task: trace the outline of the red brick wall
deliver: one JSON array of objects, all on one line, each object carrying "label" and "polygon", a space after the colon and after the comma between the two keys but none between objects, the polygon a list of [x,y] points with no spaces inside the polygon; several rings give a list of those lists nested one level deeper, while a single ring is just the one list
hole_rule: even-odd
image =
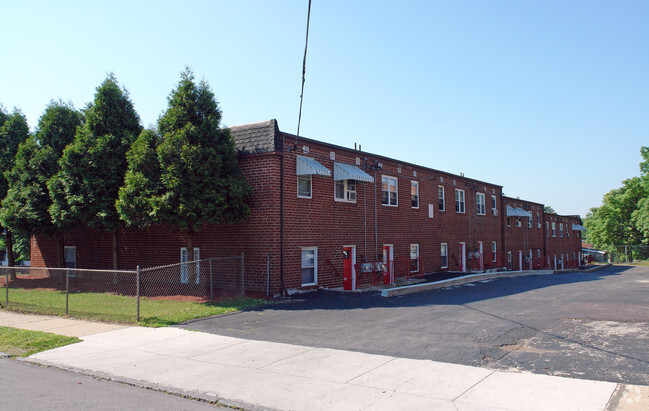
[{"label": "red brick wall", "polygon": [[[398,269],[408,262],[411,244],[419,244],[420,270],[426,274],[441,270],[440,243],[448,242],[450,270],[459,270],[459,242],[465,242],[468,252],[477,249],[479,240],[484,242],[484,251],[490,251],[491,241],[501,242],[501,220],[491,212],[491,194],[501,197],[501,187],[406,164],[352,150],[347,150],[319,144],[311,140],[301,140],[297,152],[290,151],[286,157],[286,280],[288,289],[301,286],[301,247],[318,247],[318,284],[327,287],[342,287],[343,261],[342,257],[343,245],[356,245],[356,262],[382,260],[383,244],[392,244]],[[375,183],[357,182],[357,201],[353,203],[334,201],[334,161],[363,168],[375,178]],[[296,155],[304,155],[315,159],[332,171],[332,177],[312,176],[312,199],[297,198]],[[398,207],[381,205],[382,175],[397,178]],[[475,191],[486,193],[486,215],[476,216]],[[465,190],[465,214],[455,213],[455,188]],[[412,208],[410,194],[411,180],[419,181],[419,208]],[[438,211],[438,185],[445,186],[445,212]],[[374,171],[363,166],[374,164],[376,160],[382,164],[382,169]],[[434,217],[429,219],[428,204],[434,205]],[[292,148],[294,141],[288,138],[285,145]],[[378,231],[374,229],[375,208]],[[336,160],[330,159],[333,151]],[[308,146],[308,153],[304,151],[304,146]]]},{"label": "red brick wall", "polygon": [[[551,264],[554,265],[554,258],[556,255],[558,261],[562,255],[566,261],[566,254],[568,261],[578,259],[581,251],[581,231],[572,231],[572,223],[580,224],[580,220],[572,216],[564,216],[553,214],[545,214],[545,219],[549,224],[549,231],[546,237],[546,244],[547,254],[550,258]],[[552,236],[552,225],[553,221],[556,225],[556,236]],[[560,227],[563,223],[563,238],[561,235]]]},{"label": "red brick wall", "polygon": [[[543,205],[541,204],[508,197],[504,197],[504,205],[514,208],[520,208],[532,213],[532,227],[529,228],[529,218],[520,218],[521,222],[521,227],[516,227],[516,217],[509,217],[511,225],[507,223],[508,218],[504,212],[505,242],[504,249],[504,261],[507,261],[507,253],[511,251],[512,257],[512,262],[511,269],[520,270],[519,250],[523,257],[529,257],[529,251],[532,250],[533,262],[536,262],[539,251],[541,256],[545,256],[545,247],[543,217]],[[523,269],[529,269],[529,263],[523,262]]]},{"label": "red brick wall", "polygon": [[[536,211],[543,211],[540,204],[515,200],[522,207],[531,206],[535,220],[533,228],[528,230],[525,220],[522,228],[504,228],[505,202],[514,200],[503,197],[499,186],[358,151],[329,145],[303,138],[295,151],[293,136],[285,136],[285,285],[289,289],[301,288],[301,247],[317,247],[317,286],[342,287],[343,260],[342,256],[343,246],[356,246],[356,262],[382,261],[383,244],[393,244],[397,270],[408,270],[410,244],[419,244],[420,272],[429,273],[441,271],[440,243],[448,243],[448,270],[458,271],[462,260],[459,249],[462,241],[468,252],[477,251],[479,242],[483,243],[484,261],[487,267],[491,262],[491,244],[494,240],[501,255],[510,250],[544,249],[545,254],[579,250],[579,238],[571,230],[569,238],[548,241],[536,224]],[[240,167],[252,188],[251,215],[247,221],[231,225],[219,224],[206,226],[194,235],[194,247],[200,247],[200,258],[240,255],[245,252],[246,286],[248,290],[266,291],[267,256],[270,252],[271,295],[281,291],[280,272],[281,153],[240,156]],[[130,269],[176,263],[180,261],[180,248],[185,246],[185,236],[169,227],[154,226],[144,230],[126,228],[119,231],[119,249],[120,269]],[[90,230],[74,230],[65,234],[65,245],[77,246],[77,267],[82,268],[112,268],[111,234]],[[334,201],[334,162],[355,165],[375,177],[375,183],[356,182],[356,203]],[[331,171],[332,177],[313,175],[312,180],[312,199],[297,198],[296,155],[303,155],[314,158]],[[56,240],[38,235],[32,241],[32,266],[57,266]],[[394,177],[398,180],[398,207],[381,205],[382,175]],[[465,213],[457,213],[455,209],[455,189],[465,190]],[[419,182],[419,208],[411,207],[410,190],[411,181]],[[485,194],[485,215],[478,215],[476,211],[476,192]],[[445,187],[445,212],[438,209],[438,186]],[[478,260],[467,260],[470,269],[479,269]],[[497,213],[492,212],[491,195],[497,198]],[[372,170],[368,166],[381,162],[382,169]],[[434,206],[433,218],[429,218],[429,203]]]},{"label": "red brick wall", "polygon": [[[240,157],[239,164],[252,189],[253,194],[250,206],[253,211],[247,221],[235,224],[216,224],[206,226],[194,235],[194,247],[200,247],[200,258],[235,256],[245,253],[246,283],[247,289],[266,291],[267,267],[267,253],[271,253],[271,269],[275,274],[272,279],[271,289],[274,294],[280,291],[279,276],[279,189],[277,182],[280,165],[280,157],[276,154],[263,154]],[[186,246],[186,238],[184,234],[169,227],[154,226],[147,229],[127,228],[121,229],[118,234],[119,262],[120,269],[134,269],[138,266],[147,267],[177,263],[180,262],[180,248]],[[112,239],[110,233],[87,229],[81,229],[65,232],[65,246],[76,246],[77,268],[106,269],[112,268]],[[56,240],[45,236],[37,236],[32,239],[31,249],[32,255],[31,264],[36,267],[58,267]]]}]

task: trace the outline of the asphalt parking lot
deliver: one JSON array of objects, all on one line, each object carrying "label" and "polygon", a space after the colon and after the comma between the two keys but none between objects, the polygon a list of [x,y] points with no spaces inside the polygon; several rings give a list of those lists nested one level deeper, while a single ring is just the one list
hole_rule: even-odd
[{"label": "asphalt parking lot", "polygon": [[341,293],[322,291],[297,295],[285,302],[229,315],[193,321],[180,326],[187,329],[252,339],[348,350],[418,359],[424,359],[476,366],[623,383],[649,385],[649,267],[612,266],[594,272],[506,278],[397,297],[385,298],[376,293]]}]

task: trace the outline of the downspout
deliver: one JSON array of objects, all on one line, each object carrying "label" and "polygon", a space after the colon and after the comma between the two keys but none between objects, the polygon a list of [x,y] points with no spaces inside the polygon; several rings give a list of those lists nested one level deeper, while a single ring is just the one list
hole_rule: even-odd
[{"label": "downspout", "polygon": [[377,193],[376,195],[377,189],[377,176],[376,167],[374,170],[374,221],[375,243],[375,262],[378,262],[378,236],[377,225],[378,227],[377,220]]},{"label": "downspout", "polygon": [[280,171],[281,175],[280,188],[280,278],[281,292],[284,297],[287,293],[284,274],[285,268],[285,155],[284,136],[282,133],[281,140],[281,148]]},{"label": "downspout", "polygon": [[500,196],[500,200],[501,205],[500,209],[501,231],[501,254],[503,257],[503,264],[505,257],[506,253],[505,246],[506,248],[505,231],[506,215],[505,211],[506,209],[504,205],[504,198],[501,191]]}]

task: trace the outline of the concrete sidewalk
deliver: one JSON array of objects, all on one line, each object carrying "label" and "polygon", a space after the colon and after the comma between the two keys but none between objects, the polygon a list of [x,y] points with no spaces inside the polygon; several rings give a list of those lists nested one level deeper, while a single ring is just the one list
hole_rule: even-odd
[{"label": "concrete sidewalk", "polygon": [[0,309],[0,326],[5,326],[36,331],[50,332],[56,334],[73,337],[80,337],[125,328],[127,327],[123,325],[95,322],[64,318],[53,316],[26,314],[18,313]]},{"label": "concrete sidewalk", "polygon": [[[272,409],[311,410],[315,409],[386,410],[404,409],[479,410],[598,410],[613,409],[628,410],[649,409],[649,387],[633,387],[612,383],[539,375],[505,372],[425,360],[415,360],[345,351],[241,339],[173,328],[153,328],[131,327],[94,334],[95,323],[91,323],[82,342],[31,356],[30,361],[186,395],[250,409]],[[0,326],[5,318],[12,317],[0,315]]]}]

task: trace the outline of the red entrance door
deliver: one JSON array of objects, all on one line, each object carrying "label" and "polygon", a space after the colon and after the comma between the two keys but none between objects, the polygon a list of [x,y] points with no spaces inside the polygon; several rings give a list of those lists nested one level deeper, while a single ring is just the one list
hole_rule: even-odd
[{"label": "red entrance door", "polygon": [[353,259],[352,261],[353,247],[343,247],[343,282],[344,290],[353,290]]}]

